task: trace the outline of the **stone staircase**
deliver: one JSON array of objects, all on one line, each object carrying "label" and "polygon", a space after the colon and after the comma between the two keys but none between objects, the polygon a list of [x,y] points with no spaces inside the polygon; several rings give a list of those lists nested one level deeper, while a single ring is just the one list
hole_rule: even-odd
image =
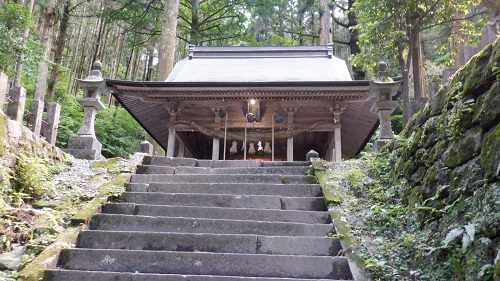
[{"label": "stone staircase", "polygon": [[75,248],[63,250],[60,255],[57,268],[46,272],[44,280],[71,280],[88,281],[111,280],[130,281],[141,280],[198,281],[202,280],[247,281],[353,280],[346,257],[336,256],[341,248],[339,239],[326,236],[332,232],[332,225],[322,197],[319,185],[314,184],[315,177],[307,176],[308,162],[216,161],[159,157],[146,157],[130,180],[120,202],[105,205],[101,213],[93,216],[88,229],[80,234]]}]

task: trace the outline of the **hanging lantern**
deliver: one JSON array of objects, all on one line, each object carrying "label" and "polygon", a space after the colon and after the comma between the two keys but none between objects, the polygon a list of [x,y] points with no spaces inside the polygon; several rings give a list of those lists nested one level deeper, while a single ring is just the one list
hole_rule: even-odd
[{"label": "hanging lantern", "polygon": [[233,141],[232,144],[231,148],[230,149],[230,154],[236,154],[237,152],[237,141]]},{"label": "hanging lantern", "polygon": [[270,142],[265,142],[264,148],[263,150],[265,154],[271,154],[272,152],[271,148],[270,147]]},{"label": "hanging lantern", "polygon": [[273,116],[275,122],[278,123],[282,123],[284,121],[284,117],[282,113],[278,112],[276,112]]},{"label": "hanging lantern", "polygon": [[249,154],[251,154],[252,155],[256,153],[255,146],[255,144],[253,143],[249,143],[248,155]]}]

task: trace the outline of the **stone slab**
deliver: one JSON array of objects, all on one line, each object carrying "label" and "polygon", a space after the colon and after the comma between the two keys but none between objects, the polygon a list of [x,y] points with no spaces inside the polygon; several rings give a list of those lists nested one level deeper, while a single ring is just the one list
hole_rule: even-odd
[{"label": "stone slab", "polygon": [[279,209],[281,209],[281,204],[280,197],[276,196],[253,196],[228,195],[206,194],[176,193],[151,193],[127,192],[122,195],[123,202],[143,204],[164,205],[189,206],[198,207],[220,207],[243,208]]},{"label": "stone slab", "polygon": [[116,214],[120,214],[150,216],[162,216],[177,217],[200,218],[223,219],[244,220],[267,221],[296,222],[305,223],[320,223],[322,224],[331,222],[330,217],[328,212],[309,211],[281,210],[257,209],[232,208],[206,207],[176,206],[153,205],[126,203],[109,203],[103,206],[103,213]]},{"label": "stone slab", "polygon": [[212,168],[211,174],[261,174],[259,175],[266,174],[292,175],[306,175],[306,171],[311,168],[302,166],[272,166],[274,167],[241,168]]},{"label": "stone slab", "polygon": [[148,165],[169,166],[173,167],[182,166],[196,166],[196,164],[197,160],[193,158],[179,158],[175,157],[157,156],[146,156],[145,158],[144,156],[143,164]]},{"label": "stone slab", "polygon": [[263,166],[261,161],[243,160],[197,160],[197,166],[200,167],[221,168],[242,168],[259,167]]},{"label": "stone slab", "polygon": [[21,263],[22,259],[21,259],[25,252],[26,248],[26,246],[21,246],[17,244],[14,244],[12,250],[8,252],[2,253],[0,255],[0,270],[9,270],[13,271],[18,269],[18,268]]},{"label": "stone slab", "polygon": [[136,173],[139,174],[174,174],[174,172],[176,168],[174,167],[165,166],[151,165],[139,165],[138,164]]},{"label": "stone slab", "polygon": [[282,222],[269,222],[259,221],[194,218],[164,217],[156,217],[132,215],[102,214],[98,214],[92,218],[89,228],[94,230],[131,231],[154,232],[196,233],[231,234],[250,234],[274,236],[282,236],[286,235],[293,236],[325,236],[332,231],[332,224],[313,224]]},{"label": "stone slab", "polygon": [[247,182],[258,183],[282,183],[282,177],[279,175],[174,175],[152,175],[136,174],[131,177],[130,183],[149,183],[153,182],[172,183],[243,183]]},{"label": "stone slab", "polygon": [[282,183],[287,184],[316,184],[317,182],[317,180],[315,176],[301,175],[282,175]]},{"label": "stone slab", "polygon": [[102,159],[103,157],[98,150],[82,149],[63,149],[63,151],[74,156],[74,157],[78,159],[97,160]]},{"label": "stone slab", "polygon": [[304,161],[263,161],[262,164],[263,167],[285,166],[309,166],[310,164],[310,162]]},{"label": "stone slab", "polygon": [[336,256],[341,248],[339,239],[328,237],[297,237],[230,234],[166,233],[144,232],[104,231],[89,230],[81,233],[76,244],[78,248],[109,249],[145,250],[166,251],[203,252],[231,253],[258,254],[297,255],[320,256]]},{"label": "stone slab", "polygon": [[160,273],[179,274],[210,275],[243,276],[270,277],[303,278],[316,279],[320,278],[329,279],[351,279],[351,275],[346,258],[340,257],[296,256],[237,254],[172,252],[168,251],[128,251],[122,250],[68,249],[61,252],[59,263],[64,268],[75,270],[109,271],[120,272]]},{"label": "stone slab", "polygon": [[141,183],[125,183],[125,185],[126,191],[133,192],[147,192],[149,187],[149,184]]},{"label": "stone slab", "polygon": [[[45,275],[43,281],[66,281],[70,280],[89,281],[107,281],[111,280],[118,281],[196,281],[311,281],[311,279],[281,278],[251,277],[228,276],[210,275],[161,274],[129,273],[113,272],[91,271],[58,270],[57,270],[48,270]],[[331,279],[313,279],[317,281],[334,281]],[[344,281],[338,279],[335,281]]]},{"label": "stone slab", "polygon": [[175,172],[175,174],[210,174],[211,172],[211,168],[209,167],[196,167],[182,166],[180,167],[176,167]]},{"label": "stone slab", "polygon": [[142,204],[165,205],[204,207],[248,208],[267,209],[298,210],[321,211],[326,211],[323,197],[284,197],[268,195],[248,195],[214,194],[173,193],[127,192],[121,195],[123,202]]},{"label": "stone slab", "polygon": [[151,183],[150,182],[148,192],[186,193],[222,194],[256,195],[267,195],[292,196],[296,197],[299,196],[312,197],[321,196],[321,189],[319,185],[314,184],[255,184],[251,183],[229,184],[220,183],[200,184],[180,184]]}]

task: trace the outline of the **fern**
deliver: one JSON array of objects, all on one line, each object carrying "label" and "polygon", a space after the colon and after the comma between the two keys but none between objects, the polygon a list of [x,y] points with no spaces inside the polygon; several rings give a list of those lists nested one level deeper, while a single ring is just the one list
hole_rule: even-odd
[{"label": "fern", "polygon": [[464,233],[464,229],[462,228],[457,228],[453,229],[449,232],[448,233],[446,237],[443,241],[442,243],[443,243],[445,248],[448,247],[448,244],[453,241],[458,237]]},{"label": "fern", "polygon": [[466,233],[470,238],[472,242],[473,240],[474,242],[475,229],[475,225],[473,224],[468,224],[464,226]]}]

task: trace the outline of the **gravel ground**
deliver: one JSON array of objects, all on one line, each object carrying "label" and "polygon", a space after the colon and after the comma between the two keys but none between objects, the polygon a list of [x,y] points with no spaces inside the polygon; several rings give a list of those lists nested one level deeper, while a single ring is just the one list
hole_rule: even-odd
[{"label": "gravel ground", "polygon": [[82,193],[91,192],[95,191],[99,184],[93,183],[93,178],[98,175],[102,175],[106,178],[110,177],[104,174],[108,172],[103,168],[91,168],[92,163],[97,161],[93,160],[75,159],[70,169],[54,175],[52,178],[53,184],[60,190],[68,190],[81,191]]}]

